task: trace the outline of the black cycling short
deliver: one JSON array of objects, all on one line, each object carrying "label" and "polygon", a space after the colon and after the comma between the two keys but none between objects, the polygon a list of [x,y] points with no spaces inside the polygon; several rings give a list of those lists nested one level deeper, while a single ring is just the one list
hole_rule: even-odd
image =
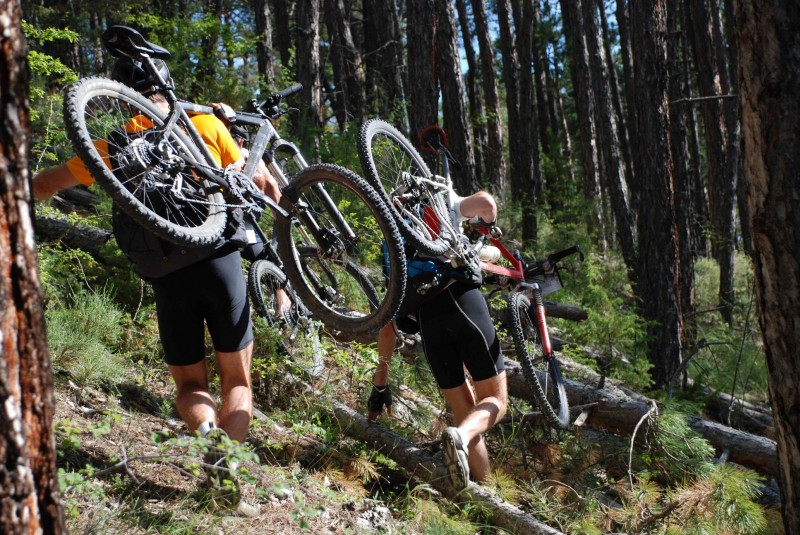
[{"label": "black cycling short", "polygon": [[234,352],[242,349],[252,342],[253,338],[246,284],[243,277],[240,252],[236,249],[224,248],[207,259],[152,281],[155,296],[160,336],[164,350],[166,362],[171,365],[192,365],[205,359],[205,324],[207,324],[215,350],[221,352]]},{"label": "black cycling short", "polygon": [[417,314],[425,353],[434,376],[441,389],[456,388],[466,381],[464,370],[465,365],[473,380],[479,381],[491,378],[504,371],[504,364],[500,349],[500,344],[484,298],[479,289],[455,283],[450,286],[430,301],[422,305]]}]

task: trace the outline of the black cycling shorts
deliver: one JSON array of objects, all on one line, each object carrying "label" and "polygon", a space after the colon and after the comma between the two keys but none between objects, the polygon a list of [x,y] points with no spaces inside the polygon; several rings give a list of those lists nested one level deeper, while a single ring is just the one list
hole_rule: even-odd
[{"label": "black cycling shorts", "polygon": [[466,381],[464,365],[474,381],[481,381],[495,376],[504,371],[504,364],[500,349],[500,344],[484,298],[479,289],[455,283],[450,286],[430,301],[422,305],[417,314],[425,353],[434,376],[440,388],[445,389],[458,387]]},{"label": "black cycling shorts", "polygon": [[207,325],[215,350],[221,352],[233,352],[245,348],[253,339],[250,311],[239,251],[226,248],[206,259],[153,281],[160,336],[164,350],[166,362],[171,365],[192,365],[205,359],[205,323]]}]

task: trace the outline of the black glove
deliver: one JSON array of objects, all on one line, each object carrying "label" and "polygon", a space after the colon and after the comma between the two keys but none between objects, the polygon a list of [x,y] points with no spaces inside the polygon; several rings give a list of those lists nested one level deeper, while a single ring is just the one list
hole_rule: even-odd
[{"label": "black glove", "polygon": [[377,387],[373,385],[370,397],[368,399],[368,412],[372,415],[376,415],[381,414],[385,405],[387,409],[387,413],[391,411],[392,401],[393,403],[392,396],[390,389],[387,385],[383,387]]}]

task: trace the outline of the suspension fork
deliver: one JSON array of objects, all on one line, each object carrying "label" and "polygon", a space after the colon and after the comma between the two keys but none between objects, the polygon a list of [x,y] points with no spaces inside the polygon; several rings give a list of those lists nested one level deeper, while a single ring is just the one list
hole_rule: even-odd
[{"label": "suspension fork", "polygon": [[542,345],[543,355],[546,359],[552,358],[553,354],[552,345],[549,333],[541,290],[537,283],[529,283],[525,282],[521,286],[530,291],[534,299],[534,303],[530,306],[534,309],[534,314]]}]

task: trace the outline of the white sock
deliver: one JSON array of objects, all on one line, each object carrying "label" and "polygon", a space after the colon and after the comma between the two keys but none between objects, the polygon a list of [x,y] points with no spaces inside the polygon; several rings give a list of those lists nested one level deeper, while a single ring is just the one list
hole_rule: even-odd
[{"label": "white sock", "polygon": [[205,438],[210,431],[216,428],[215,422],[211,421],[206,421],[201,423],[197,430],[201,437]]},{"label": "white sock", "polygon": [[465,450],[466,451],[468,451],[469,440],[466,434],[460,428],[456,428],[457,431],[460,437]]}]

